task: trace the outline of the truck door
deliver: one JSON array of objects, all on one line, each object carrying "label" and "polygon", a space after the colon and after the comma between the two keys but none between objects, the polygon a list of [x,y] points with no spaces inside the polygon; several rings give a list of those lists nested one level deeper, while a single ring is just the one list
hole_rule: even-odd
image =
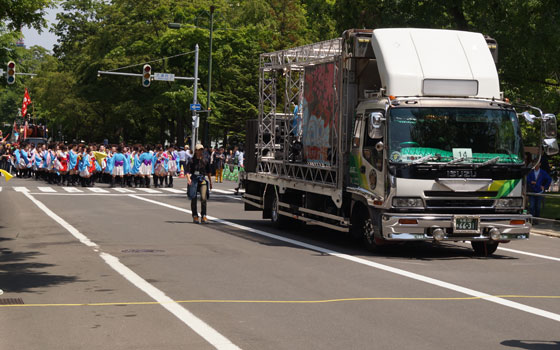
[{"label": "truck door", "polygon": [[384,139],[383,134],[372,137],[370,130],[374,125],[370,125],[371,119],[367,117],[373,112],[376,112],[384,114],[384,110],[366,110],[363,120],[363,128],[361,140],[362,144],[361,149],[362,166],[360,172],[364,175],[367,186],[365,189],[367,189],[381,197],[384,197],[384,184],[385,180],[384,171],[384,149],[383,145]]}]

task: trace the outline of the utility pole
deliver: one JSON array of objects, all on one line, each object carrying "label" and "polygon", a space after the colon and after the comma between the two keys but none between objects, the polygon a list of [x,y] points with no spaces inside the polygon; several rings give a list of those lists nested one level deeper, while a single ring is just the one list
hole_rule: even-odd
[{"label": "utility pole", "polygon": [[209,118],[211,114],[211,89],[212,67],[212,51],[213,29],[213,21],[215,6],[211,5],[210,8],[210,23],[209,46],[209,51],[208,72],[208,76],[207,99],[207,108],[208,112],[206,115],[204,125],[204,143],[205,147],[209,147],[209,142],[208,138],[209,134]]}]

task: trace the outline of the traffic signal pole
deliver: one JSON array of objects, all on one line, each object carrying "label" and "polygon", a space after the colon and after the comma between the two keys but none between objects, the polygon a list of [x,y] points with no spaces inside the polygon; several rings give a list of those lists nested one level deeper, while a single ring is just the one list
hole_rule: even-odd
[{"label": "traffic signal pole", "polygon": [[[102,75],[114,75],[121,76],[142,77],[142,86],[149,87],[151,80],[161,80],[166,81],[183,80],[194,81],[193,96],[193,105],[197,105],[198,75],[198,67],[199,47],[196,43],[195,51],[194,77],[187,77],[175,76],[174,74],[162,73],[154,73],[152,76],[151,67],[147,64],[144,65],[142,73],[134,73],[110,71],[98,71],[97,73],[98,77]],[[193,152],[198,138],[199,118],[197,111],[192,108],[192,120],[193,118],[192,126],[191,145]],[[146,67],[150,67],[149,71],[150,73],[148,78],[144,77],[147,72]],[[147,78],[148,82],[143,81]],[[161,77],[157,78],[159,74]]]}]

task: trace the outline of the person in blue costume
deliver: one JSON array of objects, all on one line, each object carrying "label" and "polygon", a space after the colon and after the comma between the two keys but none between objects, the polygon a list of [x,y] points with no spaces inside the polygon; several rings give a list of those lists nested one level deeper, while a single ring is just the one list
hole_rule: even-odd
[{"label": "person in blue costume", "polygon": [[112,175],[114,164],[114,154],[116,153],[116,149],[117,148],[113,147],[109,150],[107,150],[107,154],[105,172],[108,176],[108,182],[112,182]]},{"label": "person in blue costume", "polygon": [[29,145],[26,145],[20,149],[20,169],[22,173],[22,177],[27,178],[29,177],[29,171],[31,163],[28,156]]},{"label": "person in blue costume", "polygon": [[131,167],[131,174],[134,178],[134,187],[139,187],[139,183],[142,178],[140,175],[140,167],[141,163],[139,157],[141,153],[142,149],[142,147],[137,145],[133,147],[133,152],[131,156],[133,160],[133,163]]},{"label": "person in blue costume", "polygon": [[132,187],[131,180],[132,180],[131,171],[131,154],[128,147],[123,147],[123,155],[124,155],[126,159],[124,163],[124,180],[125,186]]},{"label": "person in blue costume", "polygon": [[13,151],[14,163],[15,164],[13,164],[16,171],[16,176],[18,177],[22,177],[22,173],[19,171],[20,167],[21,157],[21,146],[19,145],[17,145],[15,150]]},{"label": "person in blue costume", "polygon": [[90,152],[89,147],[85,148],[79,156],[78,167],[80,182],[82,187],[86,187],[88,185],[91,174],[90,172],[91,160],[89,153]]},{"label": "person in blue costume", "polygon": [[119,184],[124,188],[124,169],[126,158],[123,153],[123,147],[119,145],[117,149],[117,153],[113,155],[112,159],[113,161],[112,176],[111,187],[114,187],[116,178],[117,176],[119,179]]},{"label": "person in blue costume", "polygon": [[68,148],[70,148],[68,155],[68,175],[66,183],[68,187],[70,185],[75,186],[78,181],[78,150],[77,152],[78,146],[76,145],[72,145]]},{"label": "person in blue costume", "polygon": [[150,177],[152,173],[152,164],[153,160],[152,155],[150,152],[151,148],[150,146],[146,146],[142,151],[139,157],[140,167],[139,173],[143,180],[144,186],[148,189],[150,186]]}]

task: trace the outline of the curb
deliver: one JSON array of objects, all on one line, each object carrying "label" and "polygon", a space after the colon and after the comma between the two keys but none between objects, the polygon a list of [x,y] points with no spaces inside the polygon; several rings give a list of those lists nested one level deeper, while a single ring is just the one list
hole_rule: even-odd
[{"label": "curb", "polygon": [[560,232],[557,232],[549,230],[545,230],[531,229],[530,233],[534,233],[547,236],[553,237],[560,238]]}]

